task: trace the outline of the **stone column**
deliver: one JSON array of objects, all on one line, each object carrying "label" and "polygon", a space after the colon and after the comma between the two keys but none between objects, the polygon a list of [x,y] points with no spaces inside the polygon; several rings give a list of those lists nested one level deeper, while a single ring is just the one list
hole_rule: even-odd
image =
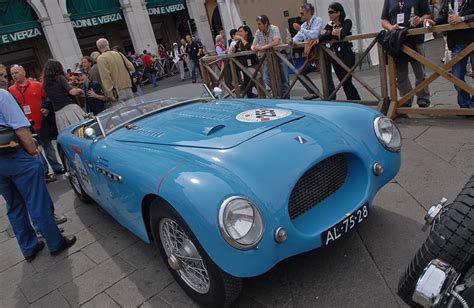
[{"label": "stone column", "polygon": [[65,12],[65,1],[62,0],[64,7],[60,6],[57,0],[27,0],[28,4],[30,4],[37,14],[41,23],[45,36],[52,54],[55,59],[61,62],[65,69],[69,68],[73,69],[75,64],[79,62],[82,57],[82,53],[75,33],[69,18],[69,15]]},{"label": "stone column", "polygon": [[234,0],[217,0],[217,2],[222,21],[226,36],[226,40],[230,39],[230,29],[236,29],[242,25],[242,20],[239,14]]},{"label": "stone column", "polygon": [[188,8],[188,12],[191,18],[195,20],[197,31],[196,36],[201,39],[201,41],[208,51],[214,50],[214,43],[207,14],[205,7],[205,0],[186,0],[187,8]]},{"label": "stone column", "polygon": [[142,0],[120,0],[120,2],[124,16],[133,45],[136,52],[140,53],[144,50],[146,50],[156,54],[158,47],[146,6],[146,2]]}]

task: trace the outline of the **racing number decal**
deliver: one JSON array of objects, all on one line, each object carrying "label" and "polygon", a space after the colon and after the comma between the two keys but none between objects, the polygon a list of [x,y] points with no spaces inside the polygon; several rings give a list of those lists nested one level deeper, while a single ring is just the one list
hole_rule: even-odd
[{"label": "racing number decal", "polygon": [[78,177],[80,177],[86,191],[91,192],[93,191],[92,188],[87,171],[79,155],[75,153],[74,160],[74,164],[78,173]]},{"label": "racing number decal", "polygon": [[255,109],[249,110],[242,112],[236,116],[236,120],[243,122],[266,122],[281,119],[289,116],[293,113],[291,111],[282,109],[264,108]]}]

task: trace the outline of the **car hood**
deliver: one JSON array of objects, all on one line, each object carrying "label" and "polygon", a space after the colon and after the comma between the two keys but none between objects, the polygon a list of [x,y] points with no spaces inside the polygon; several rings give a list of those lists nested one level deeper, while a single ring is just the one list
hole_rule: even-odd
[{"label": "car hood", "polygon": [[166,110],[139,120],[115,133],[114,139],[120,142],[157,144],[162,145],[222,149],[232,148],[260,134],[289,122],[301,119],[304,115],[293,110],[266,107],[252,102],[235,100],[223,100],[215,102],[198,102],[185,105]]}]

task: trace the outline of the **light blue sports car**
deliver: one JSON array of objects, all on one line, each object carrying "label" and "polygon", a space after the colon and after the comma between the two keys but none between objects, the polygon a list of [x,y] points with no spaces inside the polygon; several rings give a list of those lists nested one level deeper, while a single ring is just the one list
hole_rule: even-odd
[{"label": "light blue sports car", "polygon": [[63,131],[58,138],[58,145],[73,188],[81,200],[96,202],[125,227],[146,242],[155,242],[174,277],[185,291],[197,302],[205,306],[225,306],[233,302],[240,293],[242,278],[255,276],[266,272],[283,259],[333,243],[368,218],[373,199],[380,188],[396,176],[400,166],[401,135],[394,123],[375,110],[355,104],[290,100],[268,100],[199,98],[191,100],[160,100],[141,102],[133,100],[118,105]]}]

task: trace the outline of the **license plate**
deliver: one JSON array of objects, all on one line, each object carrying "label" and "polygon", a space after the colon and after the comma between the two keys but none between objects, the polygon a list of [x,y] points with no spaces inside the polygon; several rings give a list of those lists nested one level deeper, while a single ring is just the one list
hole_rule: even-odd
[{"label": "license plate", "polygon": [[361,207],[348,216],[340,222],[322,233],[322,240],[323,246],[328,245],[340,238],[361,223],[367,218],[369,213],[368,208],[368,204],[366,204]]}]

